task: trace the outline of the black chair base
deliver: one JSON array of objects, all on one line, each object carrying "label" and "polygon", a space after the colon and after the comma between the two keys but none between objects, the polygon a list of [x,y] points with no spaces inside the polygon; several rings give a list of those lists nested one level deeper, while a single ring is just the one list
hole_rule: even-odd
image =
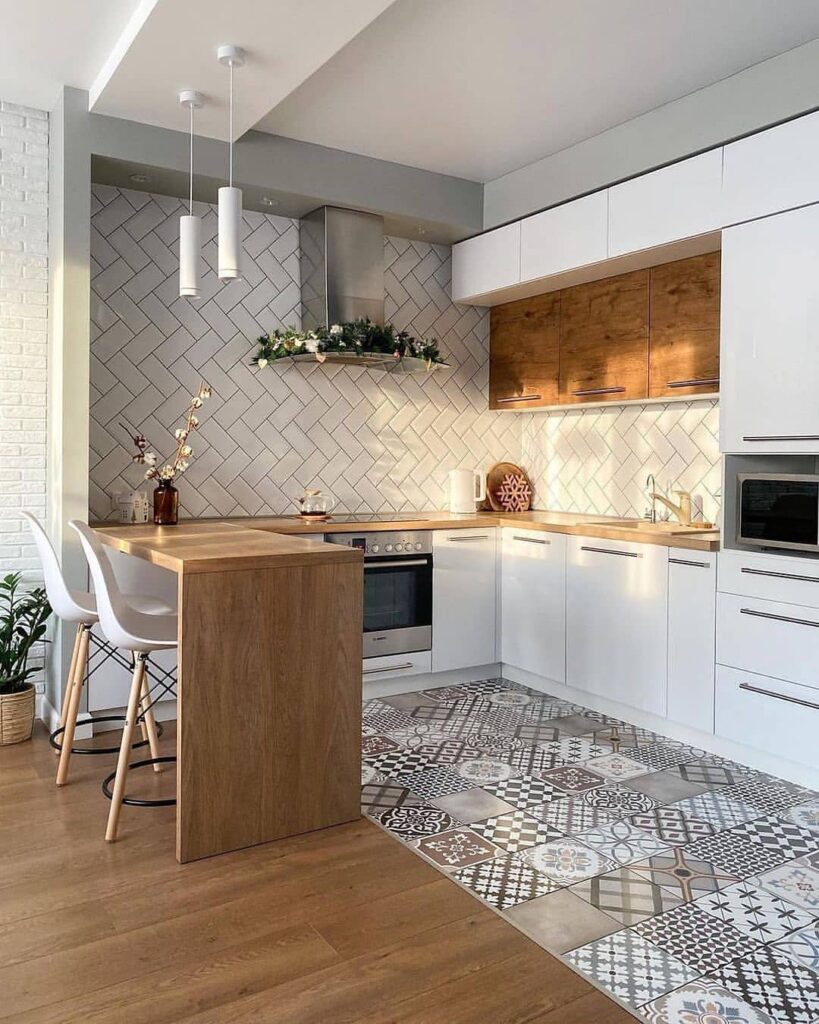
[{"label": "black chair base", "polygon": [[[101,755],[118,754],[120,746],[106,747],[94,747],[72,746],[71,753],[78,755]],[[100,722],[120,722],[124,724],[125,720],[125,715],[105,715],[92,717],[80,724],[84,725],[89,724],[93,725]],[[56,751],[61,751],[63,746],[59,739],[65,731],[65,727],[61,727],[50,734],[49,739],[50,744]],[[132,743],[131,750],[146,746],[149,742],[146,738]],[[157,736],[161,737],[163,733],[162,723],[156,722]]]},{"label": "black chair base", "polygon": [[[146,807],[175,806],[177,802],[175,798],[163,799],[144,799],[130,798],[126,796],[122,798],[122,803],[129,806]],[[129,766],[129,772],[135,769],[161,763],[171,763],[176,764],[176,756],[163,756],[156,758],[151,758],[135,762]],[[109,801],[113,798],[111,786],[116,776],[116,770],[103,779],[101,788],[104,795]]]}]

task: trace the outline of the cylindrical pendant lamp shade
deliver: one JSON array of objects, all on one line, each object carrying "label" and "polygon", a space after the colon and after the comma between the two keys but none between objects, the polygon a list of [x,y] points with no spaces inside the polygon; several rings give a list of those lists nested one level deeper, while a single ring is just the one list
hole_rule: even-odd
[{"label": "cylindrical pendant lamp shade", "polygon": [[199,298],[201,280],[200,269],[200,257],[202,230],[202,220],[197,216],[185,215],[180,217],[179,279],[179,295],[183,297]]},{"label": "cylindrical pendant lamp shade", "polygon": [[241,264],[242,244],[242,190],[236,187],[225,186],[218,189],[218,276],[221,280],[242,278]]}]

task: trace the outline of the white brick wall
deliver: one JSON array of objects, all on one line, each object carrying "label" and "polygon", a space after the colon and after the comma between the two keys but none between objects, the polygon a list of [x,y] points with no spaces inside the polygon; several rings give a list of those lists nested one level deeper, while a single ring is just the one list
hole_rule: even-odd
[{"label": "white brick wall", "polygon": [[47,258],[48,150],[48,113],[0,101],[0,574],[23,569],[31,582],[39,577],[39,564],[28,531],[24,530],[17,513],[26,508],[44,520],[46,508],[46,432],[48,263]]}]

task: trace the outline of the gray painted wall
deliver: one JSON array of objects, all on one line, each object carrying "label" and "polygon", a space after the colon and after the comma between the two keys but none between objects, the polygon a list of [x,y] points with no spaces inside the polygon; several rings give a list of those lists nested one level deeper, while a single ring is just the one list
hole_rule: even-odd
[{"label": "gray painted wall", "polygon": [[569,148],[487,183],[484,188],[484,229],[492,227],[599,188],[819,107],[819,39],[739,72],[715,84],[667,104]]}]

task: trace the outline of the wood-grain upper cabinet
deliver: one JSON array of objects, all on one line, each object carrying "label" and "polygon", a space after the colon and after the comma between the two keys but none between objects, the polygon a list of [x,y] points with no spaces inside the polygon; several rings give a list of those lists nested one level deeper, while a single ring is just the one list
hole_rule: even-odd
[{"label": "wood-grain upper cabinet", "polygon": [[715,252],[654,267],[650,273],[650,298],[649,397],[672,397],[707,394],[717,391],[719,384],[720,252]]},{"label": "wood-grain upper cabinet", "polygon": [[620,401],[645,397],[647,392],[649,296],[649,270],[639,270],[634,272],[566,289],[561,292],[559,398],[561,405],[606,400]]},{"label": "wood-grain upper cabinet", "polygon": [[560,292],[516,301],[493,307],[490,316],[491,327],[489,397],[490,409],[523,409],[556,404],[558,399]]}]

